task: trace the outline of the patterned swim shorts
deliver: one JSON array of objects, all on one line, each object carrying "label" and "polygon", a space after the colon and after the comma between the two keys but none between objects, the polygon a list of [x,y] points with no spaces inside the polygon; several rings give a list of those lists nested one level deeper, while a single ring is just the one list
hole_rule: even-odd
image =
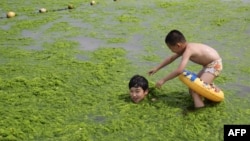
[{"label": "patterned swim shorts", "polygon": [[222,60],[223,59],[218,59],[220,60],[216,60],[212,62],[206,66],[205,67],[204,72],[208,72],[214,74],[212,75],[218,76],[222,70],[223,69]]}]

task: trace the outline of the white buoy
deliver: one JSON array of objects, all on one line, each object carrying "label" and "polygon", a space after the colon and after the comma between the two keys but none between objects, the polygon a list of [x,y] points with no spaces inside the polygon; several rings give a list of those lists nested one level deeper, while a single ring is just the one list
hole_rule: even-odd
[{"label": "white buoy", "polygon": [[11,11],[10,11],[6,14],[7,18],[11,18],[15,16],[16,15],[15,12]]},{"label": "white buoy", "polygon": [[42,8],[38,11],[41,13],[44,13],[48,11],[44,8]]},{"label": "white buoy", "polygon": [[69,4],[68,7],[68,9],[73,9],[75,7],[71,4]]},{"label": "white buoy", "polygon": [[90,5],[95,5],[97,3],[93,0],[90,2]]}]

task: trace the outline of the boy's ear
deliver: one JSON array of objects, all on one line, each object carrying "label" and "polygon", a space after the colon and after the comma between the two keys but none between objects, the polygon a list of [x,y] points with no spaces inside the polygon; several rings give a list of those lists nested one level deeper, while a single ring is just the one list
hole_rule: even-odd
[{"label": "boy's ear", "polygon": [[183,44],[179,42],[175,45],[177,45],[177,47],[181,47],[182,45]]},{"label": "boy's ear", "polygon": [[144,93],[146,96],[149,92],[149,89],[146,89]]}]

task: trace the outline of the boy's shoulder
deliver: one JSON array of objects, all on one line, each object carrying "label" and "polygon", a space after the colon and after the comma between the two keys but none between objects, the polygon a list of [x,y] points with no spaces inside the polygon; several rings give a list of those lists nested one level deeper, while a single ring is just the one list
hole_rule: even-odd
[{"label": "boy's shoulder", "polygon": [[190,52],[195,52],[199,51],[197,52],[204,50],[211,48],[213,48],[205,44],[201,43],[188,43],[186,49],[192,51]]},{"label": "boy's shoulder", "polygon": [[202,56],[200,55],[206,51],[204,50],[211,50],[209,46],[205,44],[199,43],[195,43],[191,42],[193,43],[188,43],[182,55],[184,55],[184,54],[189,56],[193,56],[193,57],[197,55],[200,56]]},{"label": "boy's shoulder", "polygon": [[186,46],[207,46],[205,44],[201,43],[194,42],[190,42],[186,44],[188,45]]},{"label": "boy's shoulder", "polygon": [[187,46],[192,47],[211,47],[207,45],[203,43],[190,42],[192,43],[188,43]]}]

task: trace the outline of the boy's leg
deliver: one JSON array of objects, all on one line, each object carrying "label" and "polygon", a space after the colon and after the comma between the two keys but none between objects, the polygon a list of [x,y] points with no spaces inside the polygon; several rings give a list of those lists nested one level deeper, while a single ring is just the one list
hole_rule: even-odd
[{"label": "boy's leg", "polygon": [[[191,89],[189,89],[189,94],[191,95],[194,102],[194,106],[198,108],[199,107],[204,107],[203,97],[199,95],[196,93],[194,93],[196,92]],[[200,79],[201,76],[204,72],[204,68],[205,69],[204,67],[197,75]]]},{"label": "boy's leg", "polygon": [[194,91],[190,89],[190,93],[194,102],[194,107],[196,108],[200,108],[205,106],[203,101],[203,97],[199,95]]},{"label": "boy's leg", "polygon": [[[203,100],[202,96],[199,95],[195,92],[191,90],[191,94],[194,101],[194,104],[195,108],[203,107],[205,106]],[[205,82],[209,84],[211,84],[213,81],[215,77],[214,75],[210,73],[204,73],[206,72],[200,74],[200,79]]]}]

